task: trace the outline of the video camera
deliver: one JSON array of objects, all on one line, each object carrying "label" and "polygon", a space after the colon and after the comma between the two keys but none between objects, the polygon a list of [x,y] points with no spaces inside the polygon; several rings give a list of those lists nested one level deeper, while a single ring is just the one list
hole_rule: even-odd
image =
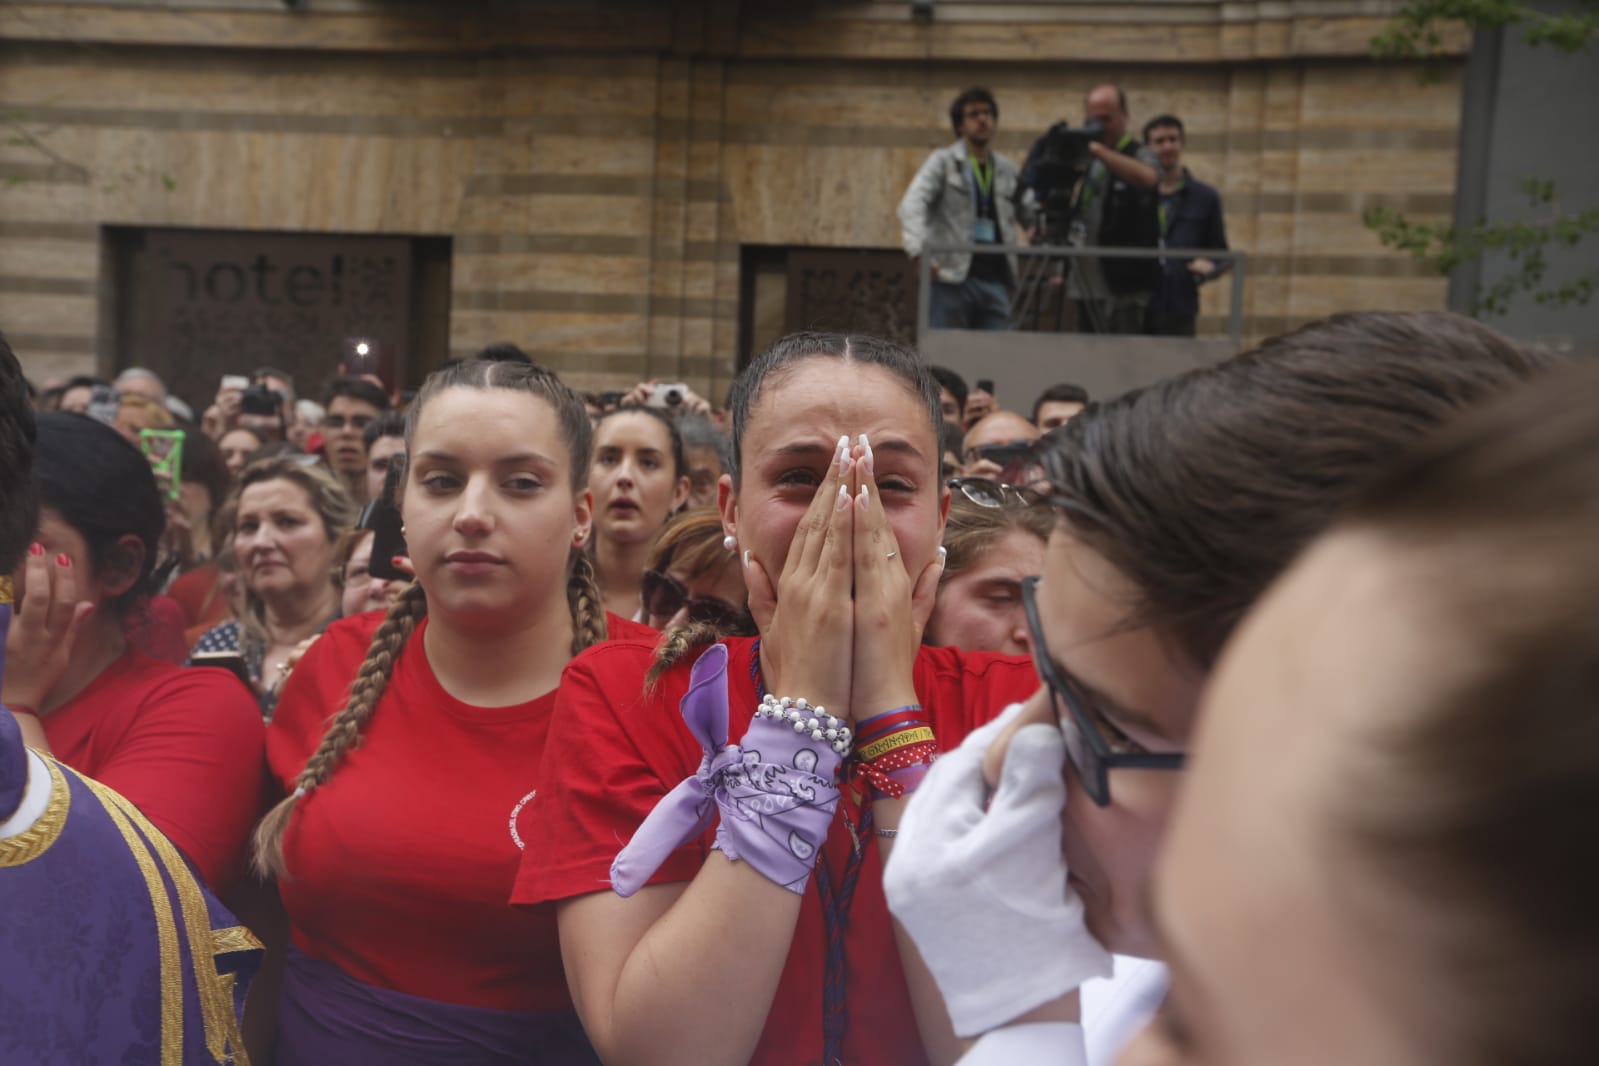
[{"label": "video camera", "polygon": [[1101,119],[1090,119],[1074,130],[1065,120],[1056,123],[1034,142],[1021,172],[1020,187],[1031,187],[1043,215],[1044,244],[1066,245],[1073,204],[1073,191],[1084,177],[1093,159],[1089,145],[1103,136],[1104,125]]}]

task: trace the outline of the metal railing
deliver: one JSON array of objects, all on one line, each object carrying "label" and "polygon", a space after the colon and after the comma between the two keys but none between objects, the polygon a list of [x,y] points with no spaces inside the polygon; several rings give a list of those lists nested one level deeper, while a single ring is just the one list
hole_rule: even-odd
[{"label": "metal railing", "polygon": [[1012,254],[1026,258],[1055,259],[1097,258],[1104,259],[1182,259],[1207,258],[1214,262],[1232,262],[1228,318],[1230,338],[1235,350],[1241,350],[1243,333],[1243,294],[1246,272],[1247,254],[1241,251],[1217,249],[1124,248],[1116,247],[1080,247],[1057,245],[1011,245],[966,243],[952,244],[930,244],[926,245],[918,261],[918,296],[917,337],[923,337],[930,328],[931,278],[931,257],[943,254]]}]

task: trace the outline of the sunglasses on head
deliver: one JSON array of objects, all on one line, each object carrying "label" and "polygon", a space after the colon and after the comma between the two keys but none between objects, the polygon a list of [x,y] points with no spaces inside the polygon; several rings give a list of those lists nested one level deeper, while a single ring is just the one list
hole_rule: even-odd
[{"label": "sunglasses on head", "polygon": [[1009,506],[1035,506],[1044,502],[1043,496],[1030,489],[1007,484],[987,478],[962,476],[950,479],[947,483],[948,487],[959,492],[972,503],[987,508],[1001,508]]},{"label": "sunglasses on head", "polygon": [[652,617],[671,618],[686,608],[688,622],[709,624],[725,631],[739,631],[743,626],[744,611],[720,599],[691,597],[686,587],[670,574],[651,569],[644,572],[643,587],[643,603],[647,614]]}]

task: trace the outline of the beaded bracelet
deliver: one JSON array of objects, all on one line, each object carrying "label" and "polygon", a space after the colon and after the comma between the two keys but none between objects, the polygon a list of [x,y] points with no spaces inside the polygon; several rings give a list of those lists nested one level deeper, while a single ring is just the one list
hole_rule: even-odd
[{"label": "beaded bracelet", "polygon": [[849,752],[853,739],[853,734],[844,721],[825,713],[825,708],[819,705],[812,707],[805,698],[776,697],[767,693],[755,712],[757,716],[788,721],[797,733],[809,732],[812,740],[830,742],[834,751],[842,755]]}]

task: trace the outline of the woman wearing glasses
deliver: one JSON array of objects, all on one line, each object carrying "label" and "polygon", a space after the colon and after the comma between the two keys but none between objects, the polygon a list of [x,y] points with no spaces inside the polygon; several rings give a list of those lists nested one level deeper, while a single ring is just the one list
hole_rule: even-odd
[{"label": "woman wearing glasses", "polygon": [[[907,814],[886,885],[894,911],[923,952],[963,1037],[994,1031],[969,1058],[977,1062],[1057,1061],[1087,1036],[1087,1062],[1108,1062],[1157,996],[1143,973],[1106,1003],[1073,997],[1100,944],[1121,955],[1160,959],[1162,951],[1147,921],[1144,892],[1168,817],[1202,688],[1226,638],[1267,585],[1385,463],[1450,417],[1539,372],[1547,360],[1474,323],[1451,315],[1370,313],[1336,316],[1273,340],[1237,358],[1087,410],[1045,441],[1039,452],[1061,520],[1049,539],[1041,580],[1026,587],[1034,655],[1046,687],[1004,723],[980,730],[938,764]],[[989,959],[1005,959],[1003,972],[991,975]],[[1052,1024],[999,1026],[1018,1019]]]},{"label": "woman wearing glasses", "polygon": [[719,513],[710,508],[685,512],[671,519],[656,538],[649,557],[643,585],[644,621],[663,632],[689,626],[705,628],[694,643],[703,643],[707,634],[718,636],[753,632],[753,623],[749,620],[745,606],[747,595],[738,556],[726,547]]},{"label": "woman wearing glasses", "polygon": [[1599,1007],[1599,840],[1591,820],[1599,795],[1599,611],[1599,422],[1599,367],[1585,365],[1547,380],[1464,420],[1403,463],[1293,565],[1231,641],[1206,696],[1191,770],[1151,895],[1174,980],[1166,1004],[1123,1061],[1140,1066],[1447,1063],[1451,1066],[1577,1066],[1593,1062],[1593,1019]]},{"label": "woman wearing glasses", "polygon": [[983,478],[961,477],[948,482],[953,491],[943,542],[947,555],[934,609],[922,639],[929,645],[1025,656],[1031,648],[1021,598],[1022,579],[1041,571],[1045,544],[1054,524],[1054,515],[1034,493]]}]

